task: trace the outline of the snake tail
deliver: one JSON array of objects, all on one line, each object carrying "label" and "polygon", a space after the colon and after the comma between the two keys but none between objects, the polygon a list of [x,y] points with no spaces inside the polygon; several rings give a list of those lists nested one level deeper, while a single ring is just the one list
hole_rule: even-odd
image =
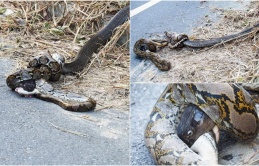
[{"label": "snake tail", "polygon": [[207,40],[187,40],[183,42],[184,45],[190,47],[195,48],[210,47],[220,43],[229,42],[233,40],[249,34],[250,33],[256,28],[259,28],[259,23],[252,27],[244,30],[238,33],[237,33],[230,35],[225,36],[218,38]]}]

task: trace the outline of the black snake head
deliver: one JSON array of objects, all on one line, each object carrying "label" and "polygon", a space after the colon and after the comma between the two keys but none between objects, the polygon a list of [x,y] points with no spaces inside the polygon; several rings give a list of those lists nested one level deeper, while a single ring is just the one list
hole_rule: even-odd
[{"label": "black snake head", "polygon": [[190,147],[191,147],[198,138],[203,134],[211,130],[215,125],[213,121],[198,107],[195,105],[189,105],[185,110],[182,115],[180,121],[180,122],[177,128],[177,134],[179,137],[185,143]]}]

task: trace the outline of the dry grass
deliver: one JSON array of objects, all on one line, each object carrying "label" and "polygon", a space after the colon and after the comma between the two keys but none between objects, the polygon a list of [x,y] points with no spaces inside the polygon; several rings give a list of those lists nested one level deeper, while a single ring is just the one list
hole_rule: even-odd
[{"label": "dry grass", "polygon": [[[108,21],[115,13],[130,3],[126,1],[110,1],[104,2],[100,1],[72,2],[66,2],[55,1],[51,2],[0,2],[0,12],[6,9],[11,9],[14,13],[10,15],[0,15],[0,56],[18,60],[17,67],[12,72],[16,71],[19,68],[26,67],[28,62],[32,57],[36,56],[37,52],[49,50],[52,54],[56,52],[65,56],[68,61],[74,58],[81,47],[88,39],[102,28],[104,23]],[[104,108],[112,108],[122,110],[128,110],[129,106],[129,68],[128,41],[121,46],[115,45],[124,32],[124,39],[129,33],[129,21],[117,29],[109,43],[99,51],[99,53],[94,55],[93,59],[86,69],[76,76],[71,76],[67,75],[61,78],[61,80],[52,84],[57,88],[93,97],[98,103],[97,110]],[[53,12],[57,14],[54,17]]]},{"label": "dry grass", "polygon": [[[258,63],[259,59],[259,38],[258,34],[252,33],[251,35],[220,46],[215,46],[211,48],[199,49],[197,50],[185,48],[179,51],[166,48],[159,53],[164,58],[169,59],[173,67],[169,72],[165,72],[152,78],[152,81],[157,82],[165,81],[174,82],[258,82],[259,70],[258,71],[259,65]],[[254,25],[259,22],[259,2],[251,2],[249,9],[244,11],[233,10],[213,9],[224,16],[216,23],[211,23],[210,19],[205,16],[203,22],[207,23],[208,26],[201,26],[193,30],[191,39],[205,39],[216,38],[222,36],[239,32]]]}]

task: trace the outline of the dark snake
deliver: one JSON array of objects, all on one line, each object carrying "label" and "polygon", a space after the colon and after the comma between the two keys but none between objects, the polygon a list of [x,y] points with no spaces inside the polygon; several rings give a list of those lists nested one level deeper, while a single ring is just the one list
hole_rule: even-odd
[{"label": "dark snake", "polygon": [[207,40],[186,40],[182,42],[183,45],[189,47],[194,48],[198,48],[209,47],[213,46],[217,44],[229,42],[235,39],[245,36],[249,34],[259,27],[259,23],[255,25],[238,33],[230,35],[225,36],[218,38]]}]

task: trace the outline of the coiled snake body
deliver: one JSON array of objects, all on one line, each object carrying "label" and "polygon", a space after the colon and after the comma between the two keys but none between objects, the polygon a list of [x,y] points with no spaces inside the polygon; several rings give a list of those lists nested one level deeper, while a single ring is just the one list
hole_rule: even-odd
[{"label": "coiled snake body", "polygon": [[[200,152],[196,153],[187,146],[177,135],[177,128],[184,110],[191,105],[195,105],[210,117],[217,127],[228,132],[234,137],[241,141],[249,141],[254,140],[258,133],[259,129],[259,125],[258,116],[256,111],[254,102],[252,99],[250,94],[240,86],[235,84],[169,84],[160,97],[154,107],[150,115],[150,120],[147,125],[145,132],[145,143],[153,158],[157,164],[170,164],[172,165],[179,164],[183,165],[188,164],[211,164],[211,160],[203,156],[202,156]],[[217,152],[214,136],[208,136],[209,144],[215,146],[212,149],[214,156]],[[198,147],[193,148],[197,150],[203,149],[206,145]]]},{"label": "coiled snake body", "polygon": [[65,94],[60,91],[55,91],[46,81],[56,81],[60,79],[61,74],[74,73],[81,71],[89,62],[93,54],[103,45],[105,45],[112,35],[113,31],[119,26],[129,19],[129,6],[122,9],[111,19],[109,23],[86,43],[80,50],[77,56],[73,61],[69,63],[64,63],[65,60],[63,56],[56,54],[51,56],[46,53],[40,54],[31,61],[30,61],[27,69],[23,69],[12,74],[7,77],[6,82],[9,87],[13,90],[15,90],[19,93],[25,95],[31,95],[35,94],[37,98],[55,103],[65,109],[72,111],[86,111],[93,110],[96,105],[96,101],[90,98],[83,97],[76,94]]},{"label": "coiled snake body", "polygon": [[146,39],[139,39],[135,44],[133,50],[135,54],[139,57],[146,59],[150,59],[155,65],[155,66],[161,70],[165,71],[170,70],[171,66],[170,62],[169,62],[166,60],[162,59],[153,52],[155,52],[159,49],[168,45],[168,42],[165,41],[159,42],[154,41]]},{"label": "coiled snake body", "polygon": [[180,34],[165,32],[165,39],[161,40],[156,40],[146,39],[142,38],[137,41],[136,42],[133,49],[134,53],[140,58],[149,59],[154,63],[156,67],[163,71],[169,71],[171,67],[170,62],[162,58],[158,55],[154,52],[156,52],[160,49],[168,45],[170,49],[185,47],[183,46],[194,48],[200,48],[209,47],[213,46],[217,44],[229,42],[233,40],[247,35],[253,32],[258,32],[259,28],[259,23],[255,25],[238,33],[221,37],[213,39],[205,40],[188,40],[188,36],[184,34]]}]

